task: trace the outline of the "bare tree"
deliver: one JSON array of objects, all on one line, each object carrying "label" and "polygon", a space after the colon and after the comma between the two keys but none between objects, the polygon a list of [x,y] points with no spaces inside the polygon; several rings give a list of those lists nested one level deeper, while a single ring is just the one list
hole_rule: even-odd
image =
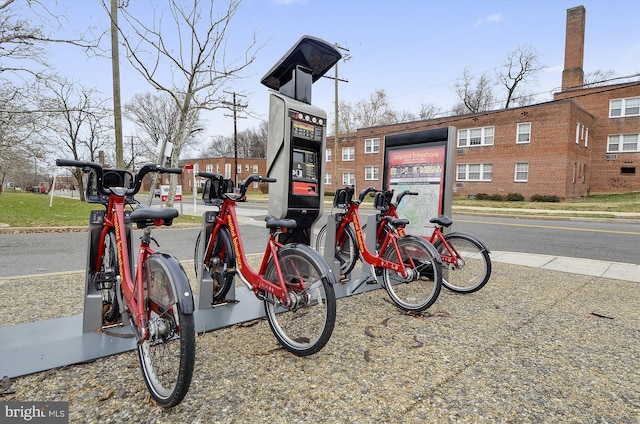
[{"label": "bare tree", "polygon": [[218,135],[211,138],[211,142],[207,146],[200,150],[200,154],[204,157],[233,157],[234,153],[233,144],[233,137],[222,136]]},{"label": "bare tree", "polygon": [[615,72],[612,70],[605,71],[599,70],[589,72],[584,75],[583,84],[584,87],[587,88],[603,86],[608,84],[610,79],[611,79],[615,76]]},{"label": "bare tree", "polygon": [[455,91],[460,100],[454,107],[455,114],[476,113],[490,110],[494,102],[494,98],[491,79],[485,74],[481,75],[476,83],[468,67],[465,67],[462,76],[458,78],[454,86]]},{"label": "bare tree", "polygon": [[[149,23],[129,13],[126,7],[121,9],[125,23],[119,26],[130,63],[155,89],[168,94],[175,104],[178,112],[171,160],[175,165],[183,148],[195,129],[191,118],[193,111],[210,110],[224,107],[224,86],[230,79],[240,77],[242,72],[255,60],[255,39],[240,57],[228,61],[225,49],[229,40],[229,24],[240,6],[241,0],[229,0],[224,9],[218,12],[219,1],[193,0],[188,6],[177,0],[168,0],[167,4],[170,22],[163,20],[164,13],[152,13],[154,21]],[[170,180],[170,194],[167,204],[172,206],[177,180],[173,174]]]},{"label": "bare tree", "polygon": [[[57,153],[64,155],[70,155],[72,159],[77,160],[96,157],[96,151],[104,146],[105,142],[103,128],[101,124],[111,113],[104,108],[105,100],[101,100],[96,90],[86,88],[76,82],[60,77],[43,81],[44,86],[48,89],[49,96],[44,96],[40,99],[38,108],[41,112],[41,123],[52,139],[57,138],[66,153]],[[84,201],[84,193],[82,177],[82,170],[74,168],[74,174],[77,180],[80,199]]]},{"label": "bare tree", "polygon": [[[515,96],[518,89],[527,82],[535,79],[536,73],[544,68],[539,64],[537,51],[532,47],[526,46],[519,46],[514,50],[508,53],[507,58],[499,72],[496,72],[496,77],[499,84],[506,89],[506,97],[504,109],[508,109]],[[532,97],[524,95],[519,98],[518,104],[522,105]]]},{"label": "bare tree", "polygon": [[441,109],[435,105],[430,103],[423,103],[418,114],[418,118],[421,120],[426,120],[435,118],[441,111]]}]

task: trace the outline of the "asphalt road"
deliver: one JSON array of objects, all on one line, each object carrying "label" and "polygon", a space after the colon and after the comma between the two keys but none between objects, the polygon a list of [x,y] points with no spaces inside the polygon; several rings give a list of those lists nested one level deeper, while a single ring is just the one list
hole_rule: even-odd
[{"label": "asphalt road", "polygon": [[[599,221],[589,220],[571,221],[454,215],[453,230],[469,232],[479,237],[492,250],[544,254],[639,264],[640,260],[637,249],[640,244],[640,225],[612,220]],[[87,235],[83,232],[68,233],[0,234],[0,277],[27,275],[84,270],[86,261]],[[160,245],[156,250],[173,254],[180,260],[193,260],[193,249],[199,228],[164,228],[154,231],[154,236]],[[251,213],[253,221],[240,226],[246,253],[262,253],[268,236],[261,219],[266,210],[245,203],[244,208],[255,209]],[[139,238],[141,231],[134,230],[134,244]]]}]

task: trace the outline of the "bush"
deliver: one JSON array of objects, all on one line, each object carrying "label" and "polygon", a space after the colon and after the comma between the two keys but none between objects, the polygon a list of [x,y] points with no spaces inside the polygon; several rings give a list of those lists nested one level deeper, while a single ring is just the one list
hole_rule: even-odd
[{"label": "bush", "polygon": [[490,195],[488,200],[495,201],[504,201],[504,196],[503,196],[499,194],[492,194],[494,195]]},{"label": "bush", "polygon": [[262,194],[268,194],[269,190],[269,183],[260,183],[259,186],[259,188]]},{"label": "bush", "polygon": [[552,195],[541,195],[535,194],[537,195],[532,195],[530,199],[531,202],[560,202],[560,198],[558,196]]},{"label": "bush", "polygon": [[489,200],[489,195],[485,193],[477,193],[476,196],[476,200]]},{"label": "bush", "polygon": [[518,193],[510,193],[506,195],[506,200],[509,201],[524,201],[525,199],[526,198],[522,195]]}]

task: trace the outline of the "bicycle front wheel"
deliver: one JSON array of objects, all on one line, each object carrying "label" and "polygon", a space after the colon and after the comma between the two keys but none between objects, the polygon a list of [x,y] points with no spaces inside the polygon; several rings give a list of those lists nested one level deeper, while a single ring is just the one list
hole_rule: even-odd
[{"label": "bicycle front wheel", "polygon": [[[319,254],[306,245],[290,244],[278,249],[277,258],[288,293],[288,306],[284,305],[282,300],[270,293],[265,294],[264,302],[267,320],[274,334],[283,347],[297,356],[306,356],[316,353],[326,345],[334,328],[336,316],[336,300],[334,290],[332,285],[335,281],[333,274]],[[271,282],[279,284],[278,272],[272,257],[268,262],[264,278]]]},{"label": "bicycle front wheel", "polygon": [[235,274],[235,258],[232,247],[229,232],[225,229],[221,229],[214,241],[209,237],[204,246],[205,255],[209,247],[208,243],[214,243],[211,255],[208,260],[199,257],[200,244],[202,243],[203,230],[199,232],[196,241],[194,252],[194,263],[196,278],[200,273],[203,266],[213,279],[213,295],[212,302],[215,303],[223,300],[229,291],[233,283]]},{"label": "bicycle front wheel", "polygon": [[169,408],[180,403],[188,391],[193,374],[195,359],[195,331],[193,311],[193,300],[188,281],[184,271],[177,260],[169,255],[157,253],[150,256],[145,262],[143,271],[146,289],[144,302],[149,334],[148,338],[138,345],[138,354],[145,382],[154,400],[162,407]]},{"label": "bicycle front wheel", "polygon": [[397,239],[398,252],[391,243],[384,252],[383,258],[389,261],[397,263],[402,262],[408,274],[404,276],[388,268],[383,269],[383,278],[387,292],[396,305],[405,310],[419,312],[427,309],[435,302],[441,290],[442,278],[439,257],[436,250],[424,240],[411,236],[404,236]]},{"label": "bicycle front wheel", "polygon": [[[350,226],[347,226],[341,234],[336,237],[337,239],[335,243],[335,259],[339,262],[341,275],[347,275],[353,270],[359,255],[358,247],[356,241],[355,236]],[[324,256],[324,252],[326,240],[327,225],[324,225],[319,232],[316,241],[316,250]],[[338,226],[341,224],[336,221],[336,225]]]},{"label": "bicycle front wheel", "polygon": [[473,238],[461,233],[448,233],[444,237],[449,247],[444,244],[440,239],[433,245],[438,251],[443,261],[443,279],[442,284],[448,289],[454,292],[466,294],[476,292],[486,285],[491,275],[491,261],[487,249],[479,242]]}]

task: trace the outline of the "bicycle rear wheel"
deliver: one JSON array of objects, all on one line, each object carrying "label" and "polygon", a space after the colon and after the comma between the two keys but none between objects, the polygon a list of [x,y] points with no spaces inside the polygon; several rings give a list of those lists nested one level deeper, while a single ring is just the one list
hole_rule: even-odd
[{"label": "bicycle rear wheel", "polygon": [[443,285],[448,289],[454,292],[466,294],[476,292],[486,285],[491,275],[491,261],[487,249],[479,242],[472,237],[462,233],[450,233],[443,236],[452,249],[451,253],[441,240],[437,240],[434,246],[437,250],[443,259]]},{"label": "bicycle rear wheel", "polygon": [[[335,324],[336,314],[336,300],[334,290],[332,285],[335,281],[333,274],[318,253],[306,245],[296,244],[289,244],[278,250],[278,259],[284,281],[289,293],[290,305],[285,307],[279,298],[269,293],[265,294],[264,302],[267,320],[278,341],[290,352],[298,356],[305,356],[316,353],[323,348],[330,338]],[[278,284],[279,280],[277,270],[272,257],[266,267],[265,279]]]},{"label": "bicycle rear wheel", "polygon": [[177,260],[169,255],[157,253],[150,256],[145,262],[143,271],[146,289],[144,302],[150,337],[138,345],[138,354],[145,382],[154,400],[162,407],[169,408],[180,403],[188,391],[193,374],[195,359],[195,332],[193,310],[193,299],[186,275]]},{"label": "bicycle rear wheel", "polygon": [[402,262],[410,275],[403,276],[388,268],[383,269],[383,278],[387,292],[396,305],[405,310],[419,312],[427,309],[435,302],[441,290],[442,278],[439,257],[436,250],[424,240],[411,236],[404,236],[396,239],[400,258],[393,245],[389,245],[384,253],[383,258],[389,261],[398,263]]},{"label": "bicycle rear wheel", "polygon": [[[359,255],[359,253],[355,237],[350,226],[347,226],[339,237],[335,245],[335,259],[340,263],[340,273],[343,275],[347,275],[353,270]],[[316,241],[316,249],[320,254],[324,256],[324,252],[326,240],[327,225],[324,225],[319,232]],[[336,222],[336,226],[340,226],[340,222]]]}]

